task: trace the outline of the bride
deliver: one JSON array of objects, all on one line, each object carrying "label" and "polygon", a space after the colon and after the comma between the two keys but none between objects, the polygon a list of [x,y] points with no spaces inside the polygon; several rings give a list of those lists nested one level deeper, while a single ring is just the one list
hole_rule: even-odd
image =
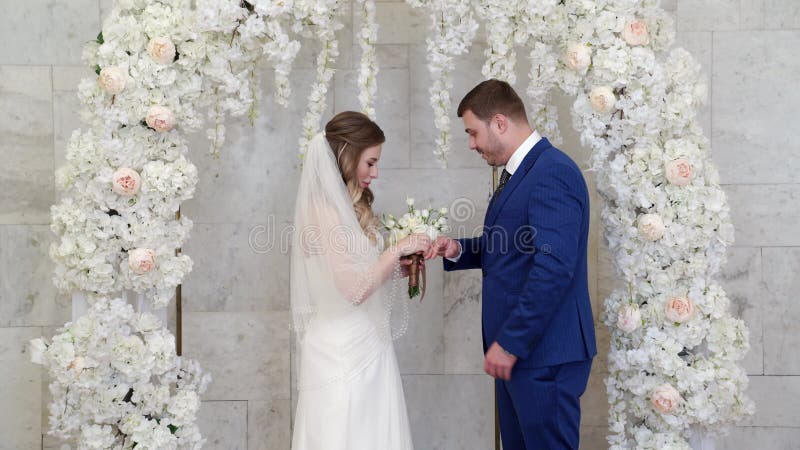
[{"label": "bride", "polygon": [[390,315],[395,297],[391,286],[408,271],[399,258],[427,250],[431,242],[427,235],[413,234],[385,250],[371,206],[374,197],[368,186],[377,176],[377,165],[385,138],[381,129],[365,115],[355,112],[342,112],[326,124],[325,131],[312,139],[304,160],[295,209],[296,240],[292,249],[291,272],[291,304],[299,355],[298,400],[292,444],[293,450],[413,450],[401,379],[392,343],[393,336]]}]

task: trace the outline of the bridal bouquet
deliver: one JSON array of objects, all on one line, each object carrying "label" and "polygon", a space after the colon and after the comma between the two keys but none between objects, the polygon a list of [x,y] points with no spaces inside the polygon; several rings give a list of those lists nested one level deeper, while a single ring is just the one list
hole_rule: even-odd
[{"label": "bridal bouquet", "polygon": [[[407,198],[408,211],[399,218],[389,214],[384,214],[381,220],[381,224],[389,233],[388,245],[393,245],[402,239],[413,233],[425,233],[432,239],[436,239],[440,234],[445,233],[449,230],[447,216],[448,209],[443,207],[436,209],[429,208],[420,210],[415,208],[415,199]],[[425,287],[425,270],[422,271],[422,284],[420,288],[418,267],[421,255],[415,254],[404,257],[412,259],[412,263],[409,267],[409,284],[408,293],[410,299],[421,294],[420,300],[424,299]]]},{"label": "bridal bouquet", "polygon": [[50,405],[50,434],[63,438],[77,437],[79,448],[92,449],[117,448],[151,448],[168,449],[199,448],[204,441],[196,424],[196,415],[200,406],[200,397],[210,381],[210,375],[202,373],[197,362],[176,356],[174,338],[155,315],[147,313],[136,313],[131,305],[121,299],[99,298],[86,314],[73,322],[69,322],[48,342],[43,339],[34,339],[30,344],[31,360],[46,367],[52,381],[49,387],[54,399]]}]

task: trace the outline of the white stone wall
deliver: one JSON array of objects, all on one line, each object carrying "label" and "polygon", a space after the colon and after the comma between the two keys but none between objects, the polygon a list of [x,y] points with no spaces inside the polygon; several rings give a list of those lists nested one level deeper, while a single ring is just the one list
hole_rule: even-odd
[{"label": "white stone wall", "polygon": [[[738,231],[723,278],[736,307],[750,325],[752,350],[745,362],[759,412],[720,443],[720,449],[797,449],[800,438],[800,360],[795,354],[800,338],[794,327],[800,312],[792,294],[800,289],[800,235],[798,231],[800,182],[793,170],[800,165],[800,134],[795,111],[800,104],[796,83],[800,75],[800,3],[796,0],[664,0],[664,6],[677,14],[678,40],[698,58],[711,78],[711,100],[701,119],[712,143]],[[292,79],[296,94],[289,110],[278,108],[268,96],[261,103],[254,128],[245,119],[229,124],[229,140],[219,161],[207,156],[205,141],[196,137],[192,157],[202,176],[194,199],[182,209],[196,224],[184,251],[195,259],[195,269],[184,285],[184,354],[198,359],[215,377],[201,409],[201,423],[212,449],[289,449],[292,407],[288,288],[288,254],[280,251],[280,234],[272,251],[252,250],[250,236],[264,227],[280,230],[290,222],[297,176],[295,149],[313,70],[313,50],[304,49]],[[24,345],[31,338],[48,334],[69,319],[70,301],[57,294],[50,281],[52,266],[46,254],[50,242],[49,207],[55,200],[53,169],[63,163],[65,142],[79,125],[75,92],[80,77],[92,74],[80,63],[81,43],[94,39],[111,0],[0,1],[0,338],[0,449],[60,448],[61,443],[47,435],[47,376],[29,362]],[[429,297],[411,307],[412,324],[406,337],[396,342],[416,445],[420,449],[493,449],[492,383],[482,372],[479,320],[480,275],[476,273],[443,274],[440,264],[429,264]],[[428,20],[399,0],[378,3],[380,76],[377,120],[388,134],[375,187],[378,211],[398,211],[406,194],[438,206],[462,197],[475,201],[474,217],[454,225],[465,235],[481,224],[491,186],[490,169],[467,147],[464,137],[457,133],[450,169],[441,171],[432,155],[435,132],[428,100],[424,40]],[[606,367],[603,356],[597,359],[584,402],[583,449],[604,449],[606,407],[603,380]],[[355,93],[357,46],[353,46],[352,20],[348,18],[327,113],[359,107]],[[614,282],[594,214],[590,275],[595,315]],[[454,102],[481,79],[482,46],[478,43],[471,54],[459,60],[454,92]],[[585,167],[588,155],[570,131],[561,147]],[[560,99],[563,129],[569,130],[568,99]],[[598,325],[601,352],[608,347],[607,332]],[[527,64],[521,54],[520,80]],[[269,91],[269,75],[263,85]]]}]

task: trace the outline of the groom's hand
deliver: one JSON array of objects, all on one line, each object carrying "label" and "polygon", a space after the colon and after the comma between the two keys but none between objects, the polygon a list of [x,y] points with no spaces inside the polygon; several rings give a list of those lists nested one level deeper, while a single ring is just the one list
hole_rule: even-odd
[{"label": "groom's hand", "polygon": [[438,236],[433,242],[428,250],[424,254],[425,259],[431,259],[437,256],[442,256],[448,258],[453,258],[459,255],[461,250],[457,241],[445,236]]},{"label": "groom's hand", "polygon": [[513,367],[517,361],[516,357],[505,352],[501,346],[496,342],[494,342],[487,351],[485,357],[485,372],[495,378],[499,378],[507,381],[511,379],[511,374]]}]

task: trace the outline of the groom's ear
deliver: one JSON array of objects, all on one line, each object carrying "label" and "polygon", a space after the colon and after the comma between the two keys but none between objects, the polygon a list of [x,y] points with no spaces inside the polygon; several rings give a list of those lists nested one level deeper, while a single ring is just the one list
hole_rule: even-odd
[{"label": "groom's ear", "polygon": [[494,122],[495,126],[497,127],[497,131],[502,134],[506,132],[508,128],[509,124],[509,117],[499,113],[494,115],[492,122]]}]

